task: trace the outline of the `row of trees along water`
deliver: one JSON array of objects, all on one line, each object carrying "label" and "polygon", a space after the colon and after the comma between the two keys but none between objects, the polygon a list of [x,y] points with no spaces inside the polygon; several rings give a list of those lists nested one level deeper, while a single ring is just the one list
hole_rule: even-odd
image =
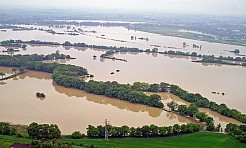
[{"label": "row of trees along water", "polygon": [[[92,138],[105,138],[105,129],[107,129],[108,136],[112,138],[136,137],[142,137],[146,138],[151,137],[160,137],[173,136],[182,134],[186,134],[196,132],[202,130],[202,125],[194,123],[190,123],[181,125],[176,124],[172,126],[167,126],[145,125],[141,127],[130,127],[126,125],[119,127],[113,126],[108,124],[107,127],[100,125],[96,127],[91,125],[88,126],[87,131],[87,137]],[[32,144],[36,145],[45,144],[39,141],[34,141],[42,139],[45,141],[60,138],[61,136],[61,132],[59,128],[56,124],[40,124],[33,122],[26,128],[28,136],[27,138],[35,139]],[[246,143],[246,125],[241,125],[239,126],[235,124],[230,123],[225,127],[225,132],[241,142]],[[17,127],[15,127],[9,123],[4,122],[0,122],[0,135],[10,135],[12,136],[23,137],[23,135],[17,131]],[[86,136],[78,131],[74,131],[72,135],[67,135],[68,138],[79,139]],[[70,143],[60,143],[66,145]],[[52,143],[48,142],[47,145]]]},{"label": "row of trees along water", "polygon": [[48,63],[36,62],[48,59],[45,57],[50,57],[50,55],[45,56],[39,55],[33,54],[35,55],[18,55],[14,56],[0,55],[0,66],[19,67],[26,67],[27,69],[48,72],[53,73],[52,77],[57,84],[67,87],[71,87],[83,90],[87,92],[92,93],[99,95],[103,95],[116,98],[134,103],[144,104],[149,106],[161,108],[164,106],[159,95],[154,95],[148,96],[143,93],[144,91],[155,92],[165,92],[169,90],[175,95],[188,102],[193,103],[197,106],[200,107],[208,108],[221,114],[235,119],[241,122],[246,123],[246,115],[234,109],[230,109],[224,104],[218,104],[214,102],[210,101],[206,98],[197,93],[196,94],[190,93],[182,89],[176,85],[172,85],[165,83],[156,84],[152,84],[137,82],[133,83],[133,85],[127,84],[120,84],[116,82],[100,82],[92,80],[86,82],[78,76],[88,75],[88,73],[86,69],[78,66],[53,63]]},{"label": "row of trees along water", "polygon": [[[126,137],[159,137],[175,135],[191,133],[201,130],[201,126],[198,124],[192,123],[188,123],[190,124],[186,124],[180,125],[176,124],[172,126],[163,126],[159,127],[155,125],[149,125],[151,126],[146,125],[141,127],[134,128],[136,127],[131,127],[131,128],[127,126],[117,127],[109,125],[107,126],[108,132],[108,136],[111,137],[117,138]],[[91,125],[89,125],[87,129],[87,136],[91,138],[103,138],[105,135],[105,126],[102,126],[100,125],[96,127]]]},{"label": "row of trees along water", "polygon": [[222,115],[233,118],[241,122],[246,123],[246,115],[244,114],[243,114],[235,109],[231,109],[229,108],[224,104],[217,104],[216,102],[210,101],[206,98],[201,96],[200,94],[196,93],[197,94],[191,93],[190,93],[184,90],[178,86],[176,85],[170,85],[171,93],[172,93],[177,96],[183,100],[187,101],[188,102],[193,103],[197,106],[199,107],[208,108],[221,114]]},{"label": "row of trees along water", "polygon": [[195,52],[191,52],[173,51],[172,50],[161,52],[158,51],[158,48],[148,49],[144,50],[137,48],[120,47],[112,46],[91,45],[90,45],[83,43],[72,43],[68,41],[64,42],[65,43],[51,42],[35,40],[28,41],[16,40],[8,40],[0,42],[1,47],[2,46],[15,46],[15,44],[19,45],[20,44],[32,44],[51,45],[59,45],[66,46],[83,47],[94,48],[111,50],[111,51],[101,55],[102,58],[113,54],[119,52],[146,52],[163,54],[176,55],[189,56],[194,57],[198,57],[203,59],[195,62],[217,63],[221,64],[232,65],[237,65],[246,66],[246,63],[242,63],[240,64],[228,62],[226,61],[233,61],[242,62],[246,62],[246,58],[244,57],[229,57],[231,56],[226,57],[220,56],[221,57],[216,57],[213,55],[202,55]]},{"label": "row of trees along water", "polygon": [[210,131],[214,131],[218,132],[222,131],[221,125],[219,124],[215,127],[214,123],[214,119],[204,112],[199,112],[198,108],[195,104],[191,103],[188,107],[185,105],[179,105],[174,101],[170,101],[172,102],[167,103],[167,106],[173,111],[178,113],[179,115],[184,116],[188,116],[194,118],[199,119],[200,122],[203,123],[205,122],[206,124],[206,130]]},{"label": "row of trees along water", "polygon": [[117,98],[123,100],[129,101],[133,103],[137,103],[146,105],[154,107],[163,108],[163,104],[159,95],[155,95],[147,96],[142,92],[131,89],[131,86],[128,84],[120,84],[116,82],[98,82],[93,80],[86,82],[78,76],[89,75],[86,69],[78,66],[61,64],[53,63],[49,63],[35,62],[45,59],[47,59],[42,56],[34,55],[21,55],[13,56],[2,55],[0,58],[0,66],[20,67],[24,67],[31,70],[43,71],[46,72],[53,73],[52,77],[57,84],[67,87],[71,87],[83,90],[87,92],[92,93],[99,95],[105,95],[111,97]]}]

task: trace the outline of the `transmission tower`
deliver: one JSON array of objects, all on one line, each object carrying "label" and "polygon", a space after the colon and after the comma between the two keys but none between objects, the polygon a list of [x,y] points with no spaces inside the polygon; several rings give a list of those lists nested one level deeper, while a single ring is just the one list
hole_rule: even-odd
[{"label": "transmission tower", "polygon": [[108,140],[108,124],[109,120],[108,122],[106,118],[105,121],[105,140]]}]

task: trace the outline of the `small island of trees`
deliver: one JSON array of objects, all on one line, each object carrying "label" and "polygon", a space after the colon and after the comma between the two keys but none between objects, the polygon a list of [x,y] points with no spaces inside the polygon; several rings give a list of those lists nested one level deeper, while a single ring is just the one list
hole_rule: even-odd
[{"label": "small island of trees", "polygon": [[41,98],[45,98],[45,94],[43,93],[37,92],[36,95],[36,97]]}]

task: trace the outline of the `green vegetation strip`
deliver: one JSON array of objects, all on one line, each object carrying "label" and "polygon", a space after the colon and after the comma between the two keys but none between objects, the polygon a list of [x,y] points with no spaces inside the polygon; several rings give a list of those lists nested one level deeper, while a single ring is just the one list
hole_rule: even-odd
[{"label": "green vegetation strip", "polygon": [[[109,56],[111,55],[118,52],[138,52],[155,53],[171,55],[178,55],[194,57],[202,58],[202,60],[192,61],[194,62],[213,63],[219,64],[230,65],[246,66],[246,58],[244,57],[238,57],[234,58],[229,56],[230,57],[226,57],[220,56],[221,57],[216,57],[213,55],[205,55],[197,54],[196,52],[188,53],[190,52],[174,51],[171,50],[162,52],[158,52],[158,48],[153,48],[152,50],[148,49],[144,50],[137,48],[118,47],[114,46],[106,46],[90,45],[83,43],[71,43],[67,41],[63,43],[54,42],[50,42],[35,40],[28,41],[16,40],[8,40],[0,42],[1,47],[2,46],[20,46],[20,47],[26,44],[30,44],[49,45],[57,45],[68,46],[81,47],[85,47],[110,50],[100,56],[101,58],[105,58],[123,61],[128,62],[124,59],[121,59]],[[163,46],[166,48],[176,49],[180,49],[181,48],[171,47],[167,47]],[[193,48],[197,48],[198,46],[194,44],[193,43]],[[239,63],[232,63],[231,61],[236,62],[241,62]],[[186,45],[185,41],[182,45]],[[227,62],[227,61],[229,61],[231,62]]]},{"label": "green vegetation strip", "polygon": [[[187,147],[198,147],[231,148],[233,147],[238,148],[245,148],[246,144],[241,143],[234,139],[230,136],[223,134],[214,133],[206,132],[197,132],[199,133],[195,133],[184,135],[174,136],[170,137],[156,138],[120,138],[110,139],[106,141],[102,139],[89,139],[85,138],[81,139],[72,139],[65,137],[64,137],[57,139],[58,140],[56,141],[74,143],[73,147],[84,147],[93,145],[98,147],[101,148],[105,147],[109,148],[113,147],[128,148],[140,148],[138,147],[145,148],[161,148],[180,147],[180,148]],[[3,148],[9,148],[10,145],[14,143],[31,143],[32,139],[13,137],[15,136],[6,136],[0,135],[0,147]]]}]

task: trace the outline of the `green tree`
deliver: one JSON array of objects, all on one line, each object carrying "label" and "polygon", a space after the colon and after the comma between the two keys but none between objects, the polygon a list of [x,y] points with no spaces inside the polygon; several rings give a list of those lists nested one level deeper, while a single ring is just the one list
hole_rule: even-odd
[{"label": "green tree", "polygon": [[176,123],[173,127],[173,133],[175,134],[179,134],[181,131],[181,126],[177,124]]},{"label": "green tree", "polygon": [[179,105],[177,110],[179,113],[179,114],[183,116],[187,114],[187,106],[185,105]]},{"label": "green tree", "polygon": [[152,124],[151,126],[150,124],[150,135],[153,137],[158,136],[159,130],[158,126]]},{"label": "green tree", "polygon": [[2,80],[4,75],[5,77],[5,73],[1,72],[0,71],[0,76],[2,76]]},{"label": "green tree", "polygon": [[147,138],[148,136],[149,138],[150,134],[151,131],[149,126],[146,125],[142,127],[141,130],[142,136]]},{"label": "green tree", "polygon": [[170,109],[172,110],[170,111],[175,111],[177,109],[178,105],[175,101],[170,101],[172,102],[167,103],[167,105],[169,108]]},{"label": "green tree", "polygon": [[125,125],[120,128],[120,129],[123,137],[127,136],[129,134],[129,130],[130,130],[128,126]]},{"label": "green tree", "polygon": [[161,82],[159,86],[160,86],[160,91],[162,92],[166,92],[168,87],[171,86],[167,83]]},{"label": "green tree", "polygon": [[38,126],[38,124],[34,122],[30,124],[27,128],[28,135],[33,139],[36,138],[39,133]]},{"label": "green tree", "polygon": [[187,133],[188,130],[186,125],[184,124],[182,125],[181,126],[181,133]]},{"label": "green tree", "polygon": [[4,122],[0,122],[0,134],[5,135],[10,135],[11,130],[10,125],[9,123]]},{"label": "green tree", "polygon": [[165,136],[167,133],[167,129],[164,125],[164,127],[159,127],[159,135],[161,136]]},{"label": "green tree", "polygon": [[214,119],[211,117],[207,117],[203,120],[208,124],[214,122]]},{"label": "green tree", "polygon": [[81,139],[83,137],[81,133],[79,132],[81,131],[76,131],[72,133],[71,138],[76,139]]},{"label": "green tree", "polygon": [[87,129],[87,136],[91,138],[99,137],[98,136],[99,134],[97,128],[91,125],[89,125]]},{"label": "green tree", "polygon": [[23,73],[24,72],[26,68],[22,66],[22,67],[19,68],[20,73]]},{"label": "green tree", "polygon": [[220,132],[221,128],[221,124],[220,123],[216,126],[215,131]]},{"label": "green tree", "polygon": [[211,131],[215,131],[215,126],[213,122],[211,122],[207,125],[206,130]]},{"label": "green tree", "polygon": [[193,117],[198,111],[198,107],[194,104],[193,103],[191,104],[190,105],[187,109],[187,112],[189,116]]},{"label": "green tree", "polygon": [[[196,113],[196,118],[198,118],[201,122],[205,122],[205,119],[209,116],[205,113],[204,112],[198,112]],[[209,120],[208,122],[210,122]],[[208,119],[207,120],[208,120]],[[210,119],[209,119],[210,120]]]},{"label": "green tree", "polygon": [[151,106],[160,107],[158,108],[163,108],[164,106],[162,102],[161,104],[161,96],[156,94],[153,94],[149,96],[149,100],[148,104]]},{"label": "green tree", "polygon": [[154,92],[159,92],[159,84],[150,84],[149,86],[149,90],[147,91]]},{"label": "green tree", "polygon": [[245,132],[241,134],[239,141],[243,143],[246,143],[246,132]]},{"label": "green tree", "polygon": [[12,68],[12,72],[15,74],[16,74],[17,68]]},{"label": "green tree", "polygon": [[44,138],[48,139],[59,138],[61,136],[61,132],[57,125],[53,124],[50,125],[46,124],[40,124],[40,125],[34,122],[32,123],[27,127],[27,131],[30,137],[34,139],[40,139]]}]

